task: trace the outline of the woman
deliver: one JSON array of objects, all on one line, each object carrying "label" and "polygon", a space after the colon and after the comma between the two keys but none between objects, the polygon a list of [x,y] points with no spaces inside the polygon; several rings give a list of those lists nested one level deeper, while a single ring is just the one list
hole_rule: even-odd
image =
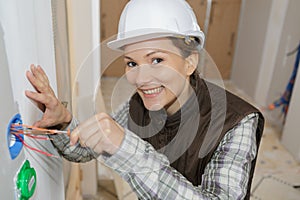
[{"label": "woman", "polygon": [[44,106],[44,116],[34,125],[45,127],[57,125],[64,125],[73,130],[70,138],[65,134],[51,135],[53,143],[61,155],[70,161],[79,162],[85,162],[94,159],[99,159],[118,173],[129,183],[140,199],[249,199],[251,182],[260,139],[263,127],[263,117],[259,111],[244,101],[219,87],[200,78],[196,69],[199,62],[199,54],[204,42],[204,36],[197,24],[193,11],[184,0],[131,0],[125,8],[120,18],[118,38],[107,44],[110,48],[124,52],[124,61],[126,65],[126,76],[129,82],[136,87],[136,93],[112,117],[104,113],[100,113],[79,124],[72,116],[59,102],[55,96],[41,67],[31,66],[31,72],[27,72],[27,76],[32,85],[36,88],[37,92],[26,91],[26,96]]}]

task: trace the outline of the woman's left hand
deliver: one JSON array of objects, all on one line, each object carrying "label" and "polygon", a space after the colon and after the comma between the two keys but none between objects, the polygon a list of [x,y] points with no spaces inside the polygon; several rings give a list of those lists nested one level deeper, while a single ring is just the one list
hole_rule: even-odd
[{"label": "woman's left hand", "polygon": [[123,128],[108,115],[105,113],[100,113],[95,115],[86,121],[80,124],[77,128],[73,130],[70,137],[71,145],[73,145],[79,141],[82,146],[86,146],[90,148],[96,152],[100,154],[104,152],[113,155],[119,148],[124,138],[125,133]]},{"label": "woman's left hand", "polygon": [[71,122],[72,116],[70,112],[63,106],[56,96],[51,86],[47,76],[45,72],[40,65],[36,66],[32,64],[30,67],[30,71],[27,71],[26,74],[27,78],[32,85],[36,91],[25,91],[26,96],[37,103],[38,106],[43,113],[42,119],[34,123],[34,126],[41,127],[46,127],[55,126],[61,124],[67,124]]}]

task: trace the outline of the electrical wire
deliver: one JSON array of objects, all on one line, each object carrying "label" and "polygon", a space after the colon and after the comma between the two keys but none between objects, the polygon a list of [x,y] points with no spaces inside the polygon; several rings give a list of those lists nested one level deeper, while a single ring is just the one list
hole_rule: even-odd
[{"label": "electrical wire", "polygon": [[282,106],[282,110],[281,111],[284,115],[284,123],[288,111],[289,105],[291,98],[295,81],[297,75],[300,59],[300,43],[297,48],[288,54],[288,56],[289,56],[297,52],[296,59],[294,64],[294,68],[289,80],[288,84],[287,84],[284,92],[280,97],[280,98],[276,100],[268,106],[269,111],[270,110],[274,110],[274,109],[279,107]]},{"label": "electrical wire", "polygon": [[35,151],[41,154],[45,155],[49,157],[59,158],[59,157],[50,153],[46,152],[43,151],[38,149],[31,146],[26,143],[25,142],[23,138],[18,134],[14,134],[21,142],[24,146],[31,150]]},{"label": "electrical wire", "polygon": [[[47,156],[49,157],[53,157],[57,158],[59,157],[52,154],[33,147],[27,144],[21,136],[22,135],[23,135],[30,138],[40,140],[53,140],[47,136],[50,134],[68,134],[66,135],[70,136],[70,130],[64,131],[52,129],[48,129],[42,128],[37,127],[24,124],[17,123],[13,123],[12,125],[11,123],[10,133],[15,136],[14,139],[17,140],[17,139],[27,148],[31,150]],[[13,139],[11,136],[11,140]]]},{"label": "electrical wire", "polygon": [[38,134],[43,134],[41,135],[50,134],[59,134],[64,133],[70,136],[70,129],[69,129],[66,131],[59,130],[53,129],[51,129],[41,128],[29,125],[16,123],[17,124],[12,124],[11,127],[16,130],[20,130],[27,131],[29,133],[37,135]]}]

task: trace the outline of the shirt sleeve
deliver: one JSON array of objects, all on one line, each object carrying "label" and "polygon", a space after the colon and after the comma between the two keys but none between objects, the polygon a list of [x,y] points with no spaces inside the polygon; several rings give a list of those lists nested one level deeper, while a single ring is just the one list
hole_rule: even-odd
[{"label": "shirt sleeve", "polygon": [[[89,148],[87,147],[83,147],[78,143],[72,146],[70,144],[70,139],[68,135],[66,134],[54,134],[49,136],[51,139],[51,141],[57,150],[59,154],[63,156],[66,159],[73,162],[87,162],[93,159],[98,157],[99,155]],[[70,129],[72,135],[72,130],[73,130],[77,127],[79,123],[76,118],[72,118],[72,120],[70,124],[66,128],[66,130]]]},{"label": "shirt sleeve", "polygon": [[[96,153],[94,151],[87,147],[82,147],[79,142],[73,146],[70,145],[70,137],[65,134],[52,134],[54,135],[49,135],[50,138],[52,143],[55,147],[60,155],[61,155],[66,159],[73,162],[87,162],[100,156]],[[129,102],[127,100],[127,102],[120,106],[116,112],[111,114],[112,118],[116,120],[121,126],[125,127],[127,126],[129,106]],[[71,130],[71,134],[72,134],[72,130],[76,128],[77,127],[79,123],[77,119],[73,117],[70,123],[65,129],[66,130]]]},{"label": "shirt sleeve", "polygon": [[140,199],[198,199],[243,199],[246,194],[249,175],[251,166],[251,161],[256,157],[256,138],[255,133],[258,119],[258,115],[253,113],[247,116],[235,127],[227,133],[220,143],[211,160],[205,169],[202,179],[202,183],[198,186],[194,186],[182,175],[170,166],[169,160],[164,155],[159,153],[148,143],[144,141],[129,130],[125,129],[125,137],[118,152],[111,156],[100,155],[99,159],[118,173],[129,183]]},{"label": "shirt sleeve", "polygon": [[129,101],[124,102],[126,103],[120,105],[116,111],[111,114],[111,117],[120,125],[125,128],[127,128],[127,124],[129,115]]}]

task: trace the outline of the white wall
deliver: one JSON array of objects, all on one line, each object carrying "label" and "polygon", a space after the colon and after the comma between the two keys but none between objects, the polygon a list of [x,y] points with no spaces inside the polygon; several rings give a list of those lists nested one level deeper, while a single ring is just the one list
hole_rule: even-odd
[{"label": "white wall", "polygon": [[270,12],[271,5],[273,0],[243,0],[241,8],[241,15],[239,24],[237,44],[236,47],[232,70],[231,80],[241,89],[245,91],[249,96],[254,97],[257,85],[260,68],[261,63],[268,24]]},{"label": "white wall", "polygon": [[[7,56],[7,65],[8,63],[11,78],[14,101],[18,103],[20,113],[23,119],[23,123],[30,124],[41,118],[41,113],[32,102],[25,97],[24,90],[29,89],[33,89],[25,77],[25,71],[28,70],[31,63],[42,65],[49,76],[51,85],[56,91],[56,83],[55,62],[53,36],[52,22],[51,1],[29,0],[25,0],[21,1],[17,0],[0,0],[0,21],[3,31],[3,38],[5,45],[5,49]],[[64,193],[62,167],[62,162],[60,158],[51,158],[32,151],[26,148],[24,152],[25,154],[25,159],[29,159],[32,165],[35,169],[37,173],[37,187],[33,199],[42,199],[47,200],[58,199],[64,199]],[[25,140],[29,145],[44,151],[58,155],[50,141],[42,142],[25,138]]]},{"label": "white wall", "polygon": [[286,15],[289,1],[273,0],[272,3],[269,20],[267,28],[266,37],[264,42],[264,46],[261,63],[260,64],[260,70],[258,76],[258,80],[255,94],[254,99],[262,105],[266,105],[270,103],[267,99],[268,94],[272,83],[273,75],[275,68],[277,55],[279,50],[285,44],[280,44],[280,39],[283,33],[283,27],[286,19]]},{"label": "white wall", "polygon": [[282,140],[283,145],[289,150],[296,160],[300,162],[300,147],[299,143],[300,139],[299,129],[300,109],[300,73],[298,73],[297,76],[291,102],[289,108],[289,110],[284,129],[283,131]]},{"label": "white wall", "polygon": [[[268,96],[268,100],[270,101],[275,98],[278,97],[278,93],[284,91],[285,87],[288,82],[294,67],[294,63],[296,58],[296,54],[289,57],[285,55],[292,50],[293,50],[299,45],[300,39],[300,28],[299,24],[300,14],[299,10],[300,6],[300,0],[290,0],[283,30],[282,36],[280,40],[280,45],[281,47],[278,52],[273,78]],[[300,137],[299,130],[300,108],[300,70],[298,70],[294,88],[287,116],[283,131],[282,138],[282,143],[300,163]]]},{"label": "white wall", "polygon": [[273,72],[268,94],[267,98],[267,102],[270,103],[275,99],[276,99],[283,93],[291,75],[294,67],[295,58],[296,54],[292,55],[294,56],[287,57],[287,54],[293,50],[299,45],[300,39],[300,24],[299,22],[300,18],[300,14],[299,10],[300,6],[300,0],[289,0],[287,4],[287,9],[283,27],[281,28],[282,32],[281,37],[277,38],[279,42],[279,48],[275,58],[274,72]]},{"label": "white wall", "polygon": [[[297,10],[299,6],[300,1],[294,0],[267,0],[263,1],[257,0],[244,0],[242,8],[236,52],[233,64],[232,76],[232,80],[239,88],[243,90],[251,97],[255,100],[259,106],[266,107],[275,100],[283,93],[292,71],[294,58],[285,55],[297,46],[300,37],[299,32],[299,22],[300,16]],[[279,120],[280,111],[278,109],[268,113],[269,119],[281,126],[283,120]]]},{"label": "white wall", "polygon": [[0,84],[0,88],[1,96],[6,98],[0,98],[0,113],[1,111],[0,120],[0,154],[1,152],[0,161],[1,165],[0,166],[0,190],[1,198],[6,199],[15,199],[15,189],[14,191],[15,186],[14,177],[18,172],[21,166],[24,161],[24,151],[22,150],[19,155],[13,161],[10,156],[8,145],[7,136],[7,127],[8,123],[11,119],[18,111],[17,107],[14,101],[9,72],[7,56],[4,41],[3,29],[0,23]]},{"label": "white wall", "polygon": [[[255,100],[260,106],[265,107],[281,96],[284,92],[294,67],[296,54],[288,57],[287,54],[293,50],[299,45],[300,39],[300,25],[299,27],[300,14],[299,10],[300,6],[300,0],[263,0],[244,0],[239,29],[239,34],[232,72],[232,78],[233,82]],[[300,160],[300,153],[299,144],[300,138],[298,125],[300,117],[299,107],[300,97],[299,80],[300,76],[298,71],[298,76],[296,82],[289,109],[284,127],[282,117],[280,118],[281,108],[271,111],[265,113],[270,122],[280,127],[284,128],[282,141],[288,150],[294,155],[296,159]]]}]

